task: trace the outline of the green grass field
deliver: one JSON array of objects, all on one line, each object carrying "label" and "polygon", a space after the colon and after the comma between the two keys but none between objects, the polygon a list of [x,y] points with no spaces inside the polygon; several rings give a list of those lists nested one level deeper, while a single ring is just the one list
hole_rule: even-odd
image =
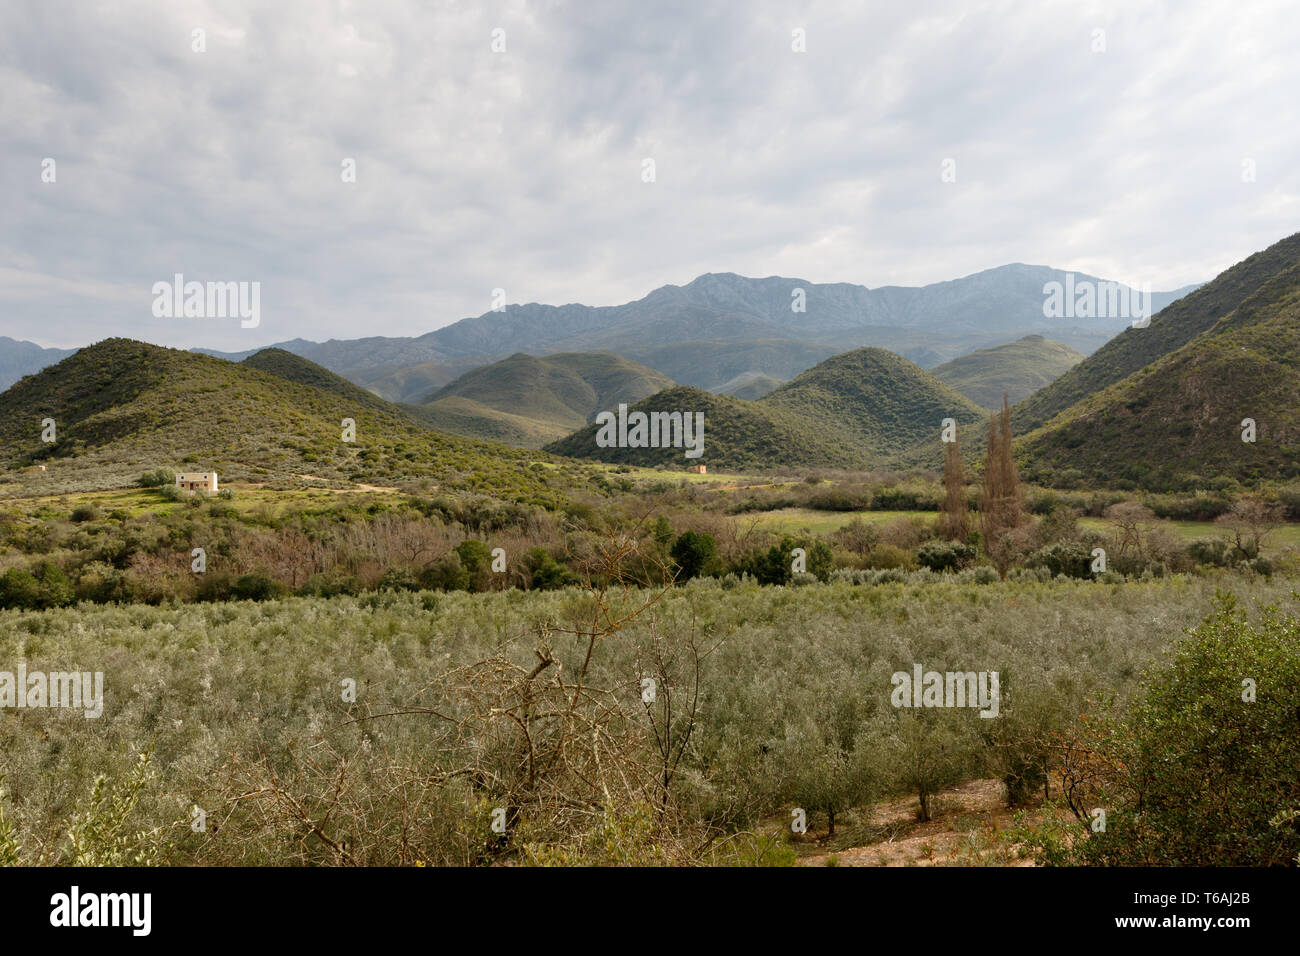
[{"label": "green grass field", "polygon": [[[756,520],[756,527],[776,533],[806,533],[825,534],[842,528],[855,518],[871,523],[882,523],[901,518],[917,517],[931,519],[936,518],[936,513],[923,511],[886,511],[830,512],[804,508],[788,508],[737,517],[744,525]],[[1225,535],[1225,530],[1211,522],[1179,521],[1168,520],[1156,522],[1167,527],[1186,540]],[[1266,551],[1277,552],[1290,548],[1300,548],[1300,523],[1290,523],[1277,528],[1267,540]],[[1114,526],[1104,518],[1079,518],[1080,527],[1105,532]]]}]

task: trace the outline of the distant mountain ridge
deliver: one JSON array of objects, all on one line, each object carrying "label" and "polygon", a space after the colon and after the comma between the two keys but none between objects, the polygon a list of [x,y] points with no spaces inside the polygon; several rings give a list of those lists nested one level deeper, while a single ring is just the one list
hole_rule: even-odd
[{"label": "distant mountain ridge", "polygon": [[[732,273],[703,274],[684,286],[666,285],[635,301],[613,306],[517,304],[465,319],[417,337],[372,337],[319,343],[296,339],[274,346],[303,356],[354,381],[376,380],[370,370],[383,369],[380,379],[421,364],[426,375],[436,375],[438,365],[455,365],[459,371],[500,360],[519,350],[538,356],[558,352],[610,352],[628,357],[685,384],[712,390],[747,372],[788,380],[832,354],[862,347],[882,347],[929,366],[1031,334],[1043,335],[1089,354],[1128,324],[1125,318],[1045,318],[1045,284],[1066,281],[1066,270],[1015,263],[960,278],[918,287],[886,286],[873,289],[849,283],[817,283],[785,277],[750,278]],[[1152,293],[1152,310],[1159,310],[1196,287]],[[703,356],[675,348],[690,343],[706,343]],[[203,352],[237,361],[252,353]],[[728,351],[746,354],[744,368],[725,356]],[[1102,280],[1076,271],[1076,282]]]},{"label": "distant mountain ridge", "polygon": [[26,375],[34,373],[65,358],[74,353],[76,349],[45,348],[29,341],[21,341],[0,335],[0,392],[4,391]]}]

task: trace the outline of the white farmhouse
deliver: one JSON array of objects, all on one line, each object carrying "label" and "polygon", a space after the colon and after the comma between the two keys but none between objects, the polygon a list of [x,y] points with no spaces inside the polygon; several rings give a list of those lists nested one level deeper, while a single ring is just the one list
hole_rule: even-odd
[{"label": "white farmhouse", "polygon": [[218,474],[214,472],[186,473],[177,473],[176,478],[176,486],[186,491],[203,491],[215,494],[218,490]]}]

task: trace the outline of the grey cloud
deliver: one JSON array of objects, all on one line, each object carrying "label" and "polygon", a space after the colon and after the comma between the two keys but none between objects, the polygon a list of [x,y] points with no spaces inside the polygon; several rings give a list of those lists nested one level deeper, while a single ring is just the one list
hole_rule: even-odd
[{"label": "grey cloud", "polygon": [[[1107,8],[1026,3],[433,3],[397,0],[366,4],[149,2],[116,7],[36,1],[0,7],[0,167],[0,335],[71,347],[113,334],[235,351],[285,339],[419,334],[488,309],[493,288],[504,287],[511,301],[619,303],[711,271],[884,285],[939,281],[1015,260],[1042,263],[1170,288],[1201,280],[1295,229],[1300,205],[1300,142],[1287,117],[1299,72],[1300,29],[1282,4],[1136,3]],[[149,286],[178,272],[190,278],[261,281],[264,319],[258,330],[212,320],[153,320]],[[59,161],[57,185],[39,182],[43,156]],[[790,29],[807,28],[808,53],[790,52]],[[358,183],[340,183],[342,158],[356,158]],[[507,30],[507,54],[489,52],[490,31]],[[640,182],[642,157],[656,158],[658,182]],[[207,29],[207,53],[190,52],[190,30]],[[957,160],[957,183],[939,181],[944,157]],[[1240,162],[1258,162],[1258,182],[1242,184]],[[1092,29],[1106,30],[1107,52],[1090,52]]]}]

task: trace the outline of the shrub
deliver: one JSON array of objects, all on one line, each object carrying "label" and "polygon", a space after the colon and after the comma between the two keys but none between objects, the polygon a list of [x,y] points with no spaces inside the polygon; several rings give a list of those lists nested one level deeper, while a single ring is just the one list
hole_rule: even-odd
[{"label": "shrub", "polygon": [[430,564],[420,571],[418,578],[419,585],[425,589],[449,591],[458,590],[468,590],[470,583],[470,576],[463,564],[458,553],[453,550]]},{"label": "shrub", "polygon": [[467,587],[475,591],[487,591],[490,587],[492,552],[484,542],[473,539],[465,539],[455,549],[468,578]]},{"label": "shrub", "polygon": [[1096,766],[1113,768],[1097,796],[1098,805],[1109,807],[1106,829],[1076,843],[1073,855],[1078,862],[1105,865],[1242,866],[1289,865],[1300,851],[1300,830],[1292,826],[1271,826],[1270,821],[1300,801],[1300,719],[1295,703],[1295,688],[1300,685],[1300,618],[1268,610],[1257,624],[1250,622],[1231,596],[1220,596],[1215,612],[1176,647],[1172,664],[1148,675],[1145,695],[1124,718],[1101,728],[1092,744]]},{"label": "shrub", "polygon": [[35,576],[28,571],[18,568],[11,568],[0,577],[0,608],[32,610],[40,607],[40,588]]},{"label": "shrub", "polygon": [[197,575],[195,595],[197,601],[224,601],[229,599],[232,593],[234,584],[234,577],[229,571],[210,571]]},{"label": "shrub", "polygon": [[272,600],[284,596],[287,592],[287,588],[281,583],[262,572],[253,572],[241,576],[234,584],[231,590],[231,595],[234,599],[258,601]]},{"label": "shrub", "polygon": [[379,590],[416,591],[420,589],[420,583],[415,572],[407,567],[390,567],[382,575],[377,586]]},{"label": "shrub", "polygon": [[1092,578],[1092,557],[1090,551],[1080,544],[1058,542],[1033,553],[1026,561],[1026,568],[1044,568],[1054,577],[1058,575],[1081,579]]},{"label": "shrub", "polygon": [[917,554],[918,564],[936,572],[954,572],[964,567],[976,558],[977,550],[973,546],[953,541],[931,541],[921,546]]},{"label": "shrub", "polygon": [[141,487],[148,488],[175,487],[176,476],[173,472],[165,468],[159,468],[143,473],[137,482]]},{"label": "shrub", "polygon": [[1220,567],[1228,566],[1228,542],[1221,538],[1202,538],[1195,539],[1187,545],[1187,551],[1190,557],[1198,564]]},{"label": "shrub", "polygon": [[669,554],[677,569],[678,580],[688,580],[702,575],[715,573],[720,568],[716,541],[712,535],[689,530],[682,533],[672,545]]},{"label": "shrub", "polygon": [[527,552],[524,559],[524,565],[529,574],[532,588],[539,590],[549,590],[562,587],[573,582],[575,577],[569,569],[560,563],[544,548],[536,547]]},{"label": "shrub", "polygon": [[70,515],[70,520],[75,523],[83,523],[89,521],[97,520],[100,516],[99,510],[93,504],[87,503],[78,506],[73,509]]}]

